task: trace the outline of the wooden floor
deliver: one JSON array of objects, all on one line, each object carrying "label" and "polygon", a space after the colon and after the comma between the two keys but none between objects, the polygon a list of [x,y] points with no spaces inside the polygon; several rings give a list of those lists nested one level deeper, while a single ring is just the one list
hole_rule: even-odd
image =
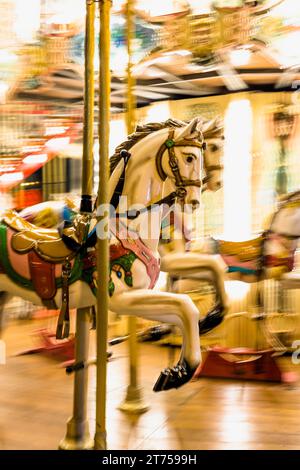
[{"label": "wooden floor", "polygon": [[[286,385],[212,379],[202,379],[176,390],[154,394],[152,387],[161,369],[168,365],[168,348],[143,343],[140,347],[140,369],[145,399],[151,406],[147,413],[135,417],[126,415],[116,408],[124,397],[127,381],[127,343],[114,347],[113,359],[108,365],[107,420],[108,449],[143,449],[152,450],[181,449],[185,450],[202,449],[300,449],[300,381],[292,387]],[[32,322],[20,321],[9,326],[5,333],[8,357],[6,365],[0,365],[0,449],[56,449],[59,441],[64,436],[66,422],[72,410],[72,380],[56,362],[39,354],[27,356],[13,356],[16,352],[33,346],[34,341],[31,335],[33,330],[49,323],[46,319]],[[91,433],[94,433],[95,389],[95,369],[90,367],[90,387],[89,412]],[[285,368],[291,368],[290,358],[285,358]]]}]

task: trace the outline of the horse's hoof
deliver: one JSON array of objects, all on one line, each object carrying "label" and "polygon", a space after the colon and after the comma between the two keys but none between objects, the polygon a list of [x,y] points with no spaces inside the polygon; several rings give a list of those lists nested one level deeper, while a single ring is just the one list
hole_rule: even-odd
[{"label": "horse's hoof", "polygon": [[190,381],[194,374],[196,368],[191,368],[185,360],[180,363],[178,363],[175,367],[171,368],[164,369],[161,373],[152,390],[156,392],[169,390],[173,388],[178,388]]},{"label": "horse's hoof", "polygon": [[208,333],[210,331],[216,327],[220,324],[221,324],[225,316],[223,307],[219,304],[215,306],[213,310],[208,313],[203,319],[198,322],[200,335]]}]

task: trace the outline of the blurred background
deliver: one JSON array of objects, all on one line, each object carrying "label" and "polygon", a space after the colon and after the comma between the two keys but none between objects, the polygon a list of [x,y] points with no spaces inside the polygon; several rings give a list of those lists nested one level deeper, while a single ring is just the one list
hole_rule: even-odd
[{"label": "blurred background", "polygon": [[[181,119],[189,119],[196,115],[207,117],[221,115],[225,122],[224,188],[215,194],[205,193],[203,204],[203,231],[208,234],[225,233],[230,237],[245,237],[260,229],[264,219],[275,204],[277,196],[298,188],[300,176],[297,167],[300,66],[300,8],[295,0],[240,1],[172,0],[147,2],[135,0],[135,24],[132,72],[135,80],[136,122],[162,120],[170,116]],[[11,207],[20,209],[44,200],[64,198],[66,194],[79,192],[82,143],[85,2],[81,0],[0,0],[0,186],[1,210]],[[110,151],[125,138],[126,84],[127,61],[125,1],[113,1],[111,32],[111,57],[112,79]],[[97,157],[97,122],[95,122],[95,161]],[[99,69],[98,50],[95,54],[96,74]],[[98,181],[98,169],[95,163],[95,187]],[[244,223],[234,223],[241,216]],[[242,120],[244,125],[235,130]]]},{"label": "blurred background", "polygon": [[[162,121],[170,117],[187,120],[200,115],[206,118],[221,117],[224,123],[223,186],[216,192],[203,192],[196,241],[210,235],[234,241],[249,239],[268,227],[270,216],[280,198],[287,193],[300,189],[299,153],[300,125],[300,4],[297,0],[134,0],[134,24],[131,66],[136,123]],[[9,208],[20,210],[43,201],[58,200],[80,195],[83,122],[83,113],[85,0],[0,0],[0,213]],[[289,393],[271,384],[260,403],[262,390],[204,383],[197,397],[194,388],[183,387],[183,392],[156,398],[156,414],[142,422],[141,430],[137,433],[134,421],[126,423],[115,410],[127,381],[124,371],[129,364],[125,344],[115,349],[118,359],[110,364],[109,382],[110,418],[109,439],[112,448],[134,448],[149,428],[166,422],[166,435],[158,433],[156,445],[163,446],[165,437],[171,437],[170,448],[185,448],[205,437],[209,449],[222,438],[249,444],[249,430],[257,429],[256,442],[276,438],[281,446],[281,431],[287,429],[293,445],[299,442],[299,419],[294,414]],[[14,357],[32,345],[32,331],[40,346],[33,352],[44,352],[51,357],[52,345],[44,331],[55,332],[57,312],[38,309],[27,302],[15,298],[5,306],[6,317],[12,319],[4,333],[8,363],[1,371],[1,389],[5,391],[0,404],[0,448],[55,448],[69,411],[72,393],[70,380],[43,355]],[[203,351],[210,346],[270,348],[276,353],[292,352],[292,342],[300,337],[300,289],[287,290],[276,280],[267,280],[259,287],[263,295],[264,323],[257,314],[258,285],[226,280],[230,307],[224,322],[200,340]],[[127,84],[128,55],[126,33],[127,0],[113,0],[111,20],[111,96],[110,153],[126,138]],[[150,396],[154,373],[173,361],[172,350],[157,353],[156,344],[139,348],[143,356],[142,381]],[[215,294],[212,285],[197,283],[188,293],[204,316],[214,304]],[[98,188],[98,101],[99,45],[95,54],[94,189]],[[109,337],[128,334],[128,322],[110,314],[109,319]],[[182,339],[173,328],[172,334],[160,342],[178,346]],[[272,411],[268,421],[273,428],[275,412],[279,430],[264,428],[265,408]],[[184,418],[192,414],[192,431],[183,440]],[[194,408],[182,409],[191,391],[195,394]],[[74,346],[56,357],[60,361],[74,356]],[[279,420],[278,406],[293,420],[287,423]],[[295,269],[300,284],[300,259],[297,251]],[[209,413],[198,412],[200,403],[205,407],[211,401]],[[158,288],[165,289],[166,276],[161,276]],[[253,410],[258,404],[256,419],[261,425],[253,424]],[[139,321],[140,331],[154,325]],[[205,427],[195,431],[204,413]],[[215,422],[217,431],[205,433]],[[171,420],[178,415],[178,429]],[[97,16],[97,45],[100,20]],[[243,420],[249,410],[249,424]],[[300,396],[296,389],[294,404]],[[92,401],[90,416],[95,412]],[[92,390],[96,379],[92,374]],[[219,401],[222,393],[226,401]],[[221,403],[221,413],[216,404]]]},{"label": "blurred background", "polygon": [[[200,212],[199,237],[220,234],[231,240],[244,240],[263,230],[279,196],[300,188],[299,149],[300,29],[300,9],[297,0],[174,0],[154,1],[136,0],[134,4],[134,30],[133,53],[131,58],[137,123],[163,120],[168,118],[189,119],[199,114],[206,118],[221,116],[224,122],[225,141],[223,158],[224,170],[224,185],[217,193],[204,192]],[[42,201],[63,199],[70,194],[80,194],[81,176],[84,62],[85,0],[0,0],[0,211],[10,208],[19,210]],[[126,1],[114,0],[111,21],[111,118],[110,153],[126,136],[127,71],[128,59],[126,41]],[[95,112],[94,174],[95,192],[98,184],[98,124]],[[233,298],[245,298],[249,286],[230,287]],[[99,69],[98,48],[95,52],[96,88],[96,109],[98,97],[97,77]]]}]

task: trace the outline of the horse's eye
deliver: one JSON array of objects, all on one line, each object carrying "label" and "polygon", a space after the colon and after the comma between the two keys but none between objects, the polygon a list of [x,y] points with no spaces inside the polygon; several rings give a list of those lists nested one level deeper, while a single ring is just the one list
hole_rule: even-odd
[{"label": "horse's eye", "polygon": [[210,147],[211,152],[216,152],[218,150],[218,146],[216,144],[212,144]]},{"label": "horse's eye", "polygon": [[186,159],[187,163],[192,163],[194,159],[193,156],[190,155],[189,157],[188,155]]}]

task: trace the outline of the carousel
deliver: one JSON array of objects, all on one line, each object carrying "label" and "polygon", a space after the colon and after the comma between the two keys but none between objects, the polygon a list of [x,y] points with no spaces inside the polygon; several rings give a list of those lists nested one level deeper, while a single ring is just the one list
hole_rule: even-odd
[{"label": "carousel", "polygon": [[[3,48],[0,52],[0,94],[1,106],[0,193],[2,202],[0,225],[0,365],[4,400],[0,407],[0,449],[122,450],[297,449],[300,429],[297,418],[299,394],[299,295],[300,181],[297,156],[298,122],[299,54],[294,45],[300,33],[300,16],[291,0],[232,1],[171,1],[161,2],[93,0],[75,0],[72,10],[71,2],[30,2],[31,8],[39,4],[29,28],[22,27],[22,5],[15,0],[15,12],[2,20],[15,31],[10,41],[3,33]],[[30,306],[30,315],[10,314],[17,297],[20,309]],[[271,427],[277,409],[281,413],[278,431]],[[71,182],[80,167],[81,177],[75,191]],[[39,192],[28,198],[28,193],[37,183]],[[38,346],[29,349],[32,332]],[[26,429],[30,420],[32,435]]]}]

